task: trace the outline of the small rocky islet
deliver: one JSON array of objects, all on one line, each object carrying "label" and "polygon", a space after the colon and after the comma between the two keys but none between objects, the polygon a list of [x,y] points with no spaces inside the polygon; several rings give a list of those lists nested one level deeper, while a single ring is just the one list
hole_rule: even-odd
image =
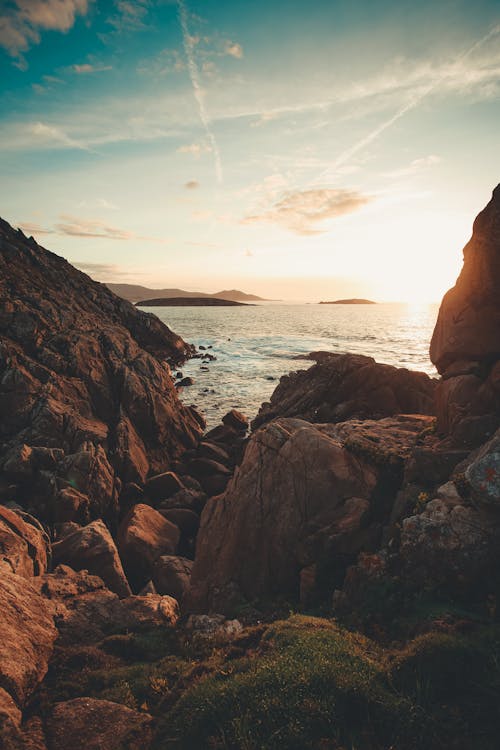
[{"label": "small rocky islet", "polygon": [[180,401],[174,381],[185,359],[198,353],[152,315],[141,311],[1,221],[0,240],[0,747],[12,750],[209,748],[315,748],[492,750],[498,746],[500,686],[500,185],[475,221],[459,280],[443,299],[429,351],[440,378],[378,363],[368,356],[314,352],[310,368],[286,375],[252,422],[234,409],[209,433],[200,414]]}]

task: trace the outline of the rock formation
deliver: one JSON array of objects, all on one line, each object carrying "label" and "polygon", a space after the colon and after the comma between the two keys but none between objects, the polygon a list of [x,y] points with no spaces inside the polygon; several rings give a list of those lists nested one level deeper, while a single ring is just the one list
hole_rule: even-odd
[{"label": "rock formation", "polygon": [[[76,520],[80,522],[102,517],[110,520],[115,518],[121,483],[144,481],[148,474],[164,470],[185,450],[195,444],[201,432],[201,417],[179,402],[170,375],[168,363],[179,364],[191,351],[189,346],[152,315],[144,314],[63,260],[0,221],[0,408],[2,415],[0,434],[1,499],[20,503],[47,520]],[[80,494],[67,496],[67,489],[75,490]]]},{"label": "rock formation", "polygon": [[500,184],[493,192],[491,200],[474,221],[472,237],[463,249],[464,264],[456,283],[444,296],[430,346],[430,357],[443,377],[437,392],[438,426],[441,432],[451,435],[454,441],[473,447],[482,443],[500,424],[500,251]]},{"label": "rock formation", "polygon": [[264,403],[252,424],[253,429],[278,416],[295,417],[314,422],[337,422],[352,418],[379,418],[401,413],[434,414],[434,392],[435,382],[425,374],[378,363],[372,358],[361,355],[315,352],[310,356],[317,361],[315,366],[282,377],[278,386],[272,395],[270,403]]}]

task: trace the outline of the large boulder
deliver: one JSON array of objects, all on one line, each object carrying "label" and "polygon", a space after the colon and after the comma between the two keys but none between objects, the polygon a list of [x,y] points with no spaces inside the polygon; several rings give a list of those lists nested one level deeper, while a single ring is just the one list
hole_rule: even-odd
[{"label": "large boulder", "polygon": [[429,426],[429,418],[416,416],[381,420],[368,423],[355,422],[342,425],[314,425],[298,419],[278,419],[253,434],[243,459],[224,495],[209,500],[202,515],[187,607],[193,611],[229,612],[238,601],[265,598],[278,594],[298,598],[302,572],[315,564],[319,580],[322,570],[335,577],[335,566],[342,570],[363,549],[371,549],[380,542],[381,524],[388,518],[391,508],[392,476],[400,476],[404,459],[420,433]]},{"label": "large boulder", "polygon": [[57,634],[49,606],[36,588],[33,582],[11,572],[6,564],[2,563],[0,567],[0,644],[0,685],[7,691],[18,707],[22,708],[45,675],[55,639]]},{"label": "large boulder", "polygon": [[455,286],[446,293],[442,301],[430,348],[430,357],[443,377],[436,390],[436,406],[439,433],[448,436],[455,444],[474,448],[486,441],[500,424],[500,186],[498,186],[486,208],[478,215],[474,223],[472,237],[463,249],[464,264]]},{"label": "large boulder", "polygon": [[151,574],[155,561],[162,555],[171,555],[175,554],[180,537],[180,530],[156,510],[144,504],[138,504],[125,516],[118,530],[117,543],[119,552],[129,579],[135,590],[140,590],[151,578]]},{"label": "large boulder", "polygon": [[464,264],[455,286],[447,292],[443,299],[430,347],[430,357],[440,373],[444,372],[454,363],[461,360],[470,360],[491,363],[500,357],[500,184],[493,192],[490,202],[474,221],[472,237],[463,249]]},{"label": "large boulder", "polygon": [[47,560],[48,538],[40,526],[27,523],[20,515],[5,507],[0,506],[0,560],[7,563],[11,570],[21,576],[28,578],[45,573],[47,566]]},{"label": "large boulder", "polygon": [[106,635],[110,633],[156,628],[175,627],[179,618],[179,609],[177,601],[171,596],[156,594],[130,596],[121,599],[107,588],[102,580],[97,576],[90,575],[87,571],[76,572],[64,565],[59,565],[54,572],[37,579],[37,587],[43,595],[59,631],[58,645],[64,646],[99,642]]},{"label": "large boulder", "polygon": [[252,423],[253,429],[277,417],[294,417],[314,422],[340,422],[351,418],[376,419],[402,413],[419,413],[429,415],[434,414],[434,392],[435,382],[426,374],[375,362],[373,358],[360,355],[317,352],[309,355],[318,362],[307,370],[301,370],[282,377],[269,402],[262,405],[257,416]]},{"label": "large boulder", "polygon": [[70,485],[89,498],[89,518],[116,514],[116,500],[120,482],[143,482],[148,475],[163,471],[188,448],[195,445],[201,433],[200,416],[179,401],[170,373],[169,363],[179,363],[193,350],[154,315],[144,313],[45,249],[0,219],[0,455],[0,469],[10,481],[10,497],[50,521],[58,518],[54,508],[60,490]]},{"label": "large boulder", "polygon": [[114,702],[83,697],[55,704],[47,723],[48,750],[104,750],[146,750],[150,747],[152,739],[152,717],[146,713],[141,713]]},{"label": "large boulder", "polygon": [[106,584],[110,590],[122,597],[130,596],[131,592],[128,582],[125,576],[118,552],[110,533],[102,521],[98,520],[78,529],[61,540],[52,544],[53,560],[55,565],[62,563],[68,565],[77,571],[82,570],[88,570],[91,574],[98,575]]}]

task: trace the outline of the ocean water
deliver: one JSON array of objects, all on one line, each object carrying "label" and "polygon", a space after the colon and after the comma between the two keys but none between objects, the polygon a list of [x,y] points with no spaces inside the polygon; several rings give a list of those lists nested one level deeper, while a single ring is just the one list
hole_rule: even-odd
[{"label": "ocean water", "polygon": [[294,370],[306,369],[314,363],[295,357],[317,350],[358,353],[373,356],[377,361],[411,369],[424,371],[431,375],[437,374],[429,359],[428,348],[439,305],[381,304],[369,305],[265,304],[254,306],[242,307],[183,307],[147,308],[187,341],[198,346],[211,346],[210,353],[216,356],[216,360],[203,366],[199,359],[190,360],[181,368],[183,375],[194,378],[195,384],[180,391],[183,402],[195,405],[204,414],[209,427],[214,426],[229,409],[236,408],[251,418],[255,416],[261,403],[268,400],[282,375]]}]

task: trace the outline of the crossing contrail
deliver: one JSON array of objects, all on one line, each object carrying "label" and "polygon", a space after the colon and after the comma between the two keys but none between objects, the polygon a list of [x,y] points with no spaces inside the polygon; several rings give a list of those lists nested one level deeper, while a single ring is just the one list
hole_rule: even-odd
[{"label": "crossing contrail", "polygon": [[221,158],[219,148],[211,126],[211,121],[205,106],[203,89],[200,80],[200,75],[198,66],[195,59],[193,37],[189,34],[188,13],[184,0],[177,0],[179,14],[179,18],[183,39],[183,43],[188,65],[188,69],[192,85],[194,96],[198,106],[200,119],[204,128],[213,153],[214,158],[216,178],[218,183],[222,183],[223,177]]},{"label": "crossing contrail", "polygon": [[[391,117],[377,127],[370,133],[345,151],[331,164],[318,175],[312,182],[315,183],[321,182],[326,176],[345,163],[354,155],[364,148],[376,139],[409,111],[413,109],[428,95],[447,78],[448,73],[444,73],[418,93],[416,94]],[[500,24],[494,27],[485,35],[477,41],[469,48],[459,55],[453,63],[456,64],[463,61],[489,40],[500,33]]]}]

